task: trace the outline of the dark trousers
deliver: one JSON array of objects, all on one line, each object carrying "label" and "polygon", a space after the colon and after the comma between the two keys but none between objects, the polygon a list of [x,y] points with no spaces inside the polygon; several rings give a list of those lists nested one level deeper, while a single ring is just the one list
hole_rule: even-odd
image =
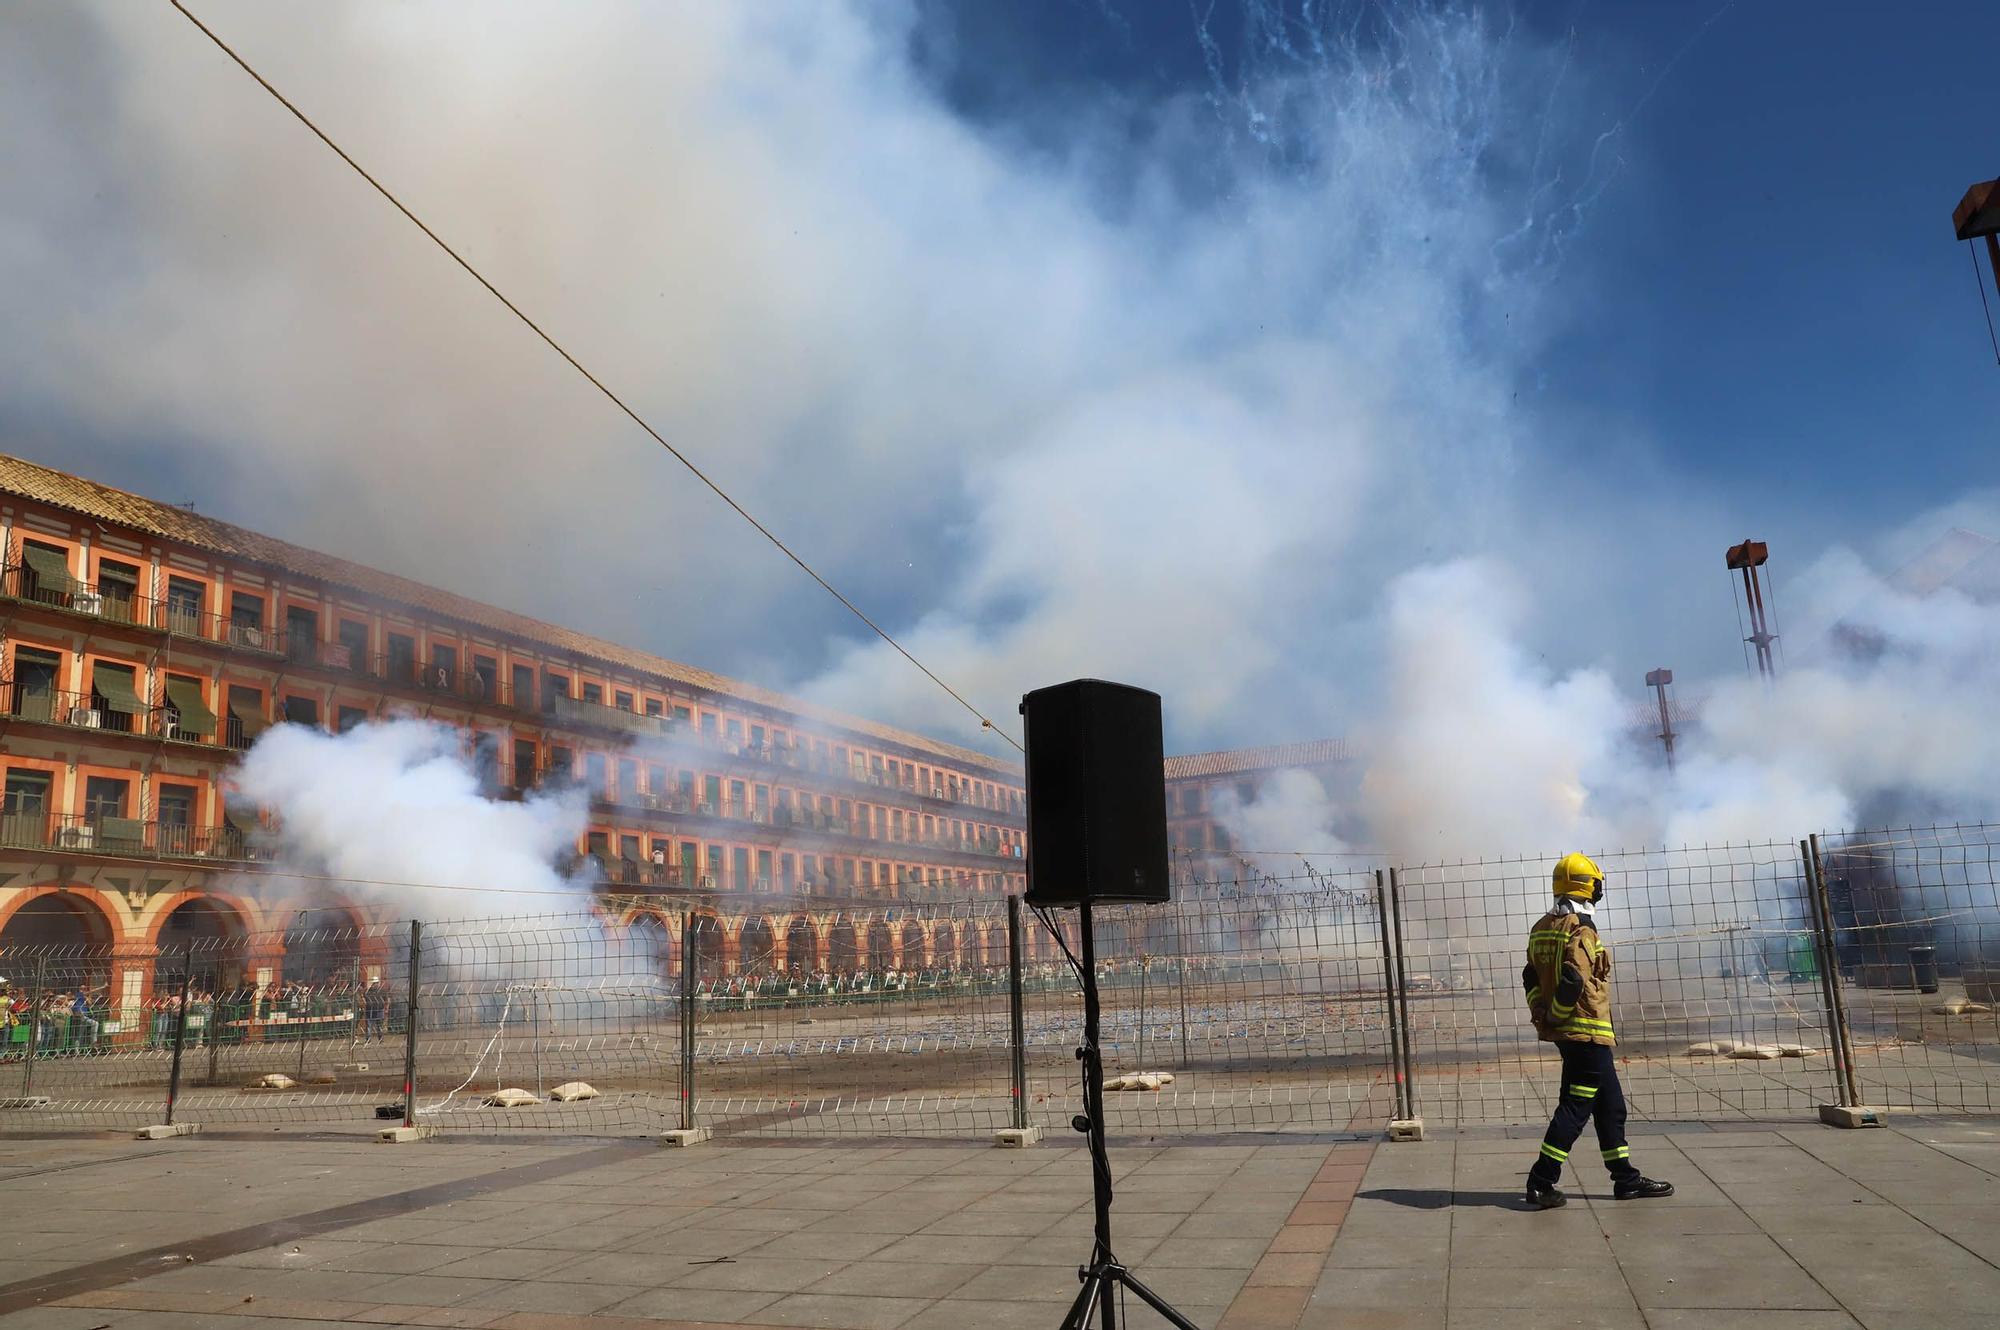
[{"label": "dark trousers", "polygon": [[1572,1148],[1588,1122],[1594,1119],[1603,1161],[1614,1180],[1638,1176],[1639,1171],[1631,1164],[1625,1133],[1627,1107],[1616,1071],[1612,1047],[1560,1039],[1557,1043],[1563,1067],[1558,1103],[1530,1176],[1551,1184],[1557,1181]]}]

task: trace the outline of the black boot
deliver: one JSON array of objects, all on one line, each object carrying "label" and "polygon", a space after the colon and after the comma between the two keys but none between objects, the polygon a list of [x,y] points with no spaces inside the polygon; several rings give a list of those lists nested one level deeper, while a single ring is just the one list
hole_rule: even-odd
[{"label": "black boot", "polygon": [[1618,1200],[1663,1198],[1675,1194],[1671,1183],[1649,1179],[1639,1174],[1629,1178],[1617,1180],[1614,1184],[1614,1198]]},{"label": "black boot", "polygon": [[1556,1185],[1531,1176],[1527,1182],[1525,1199],[1529,1206],[1544,1210],[1558,1208],[1566,1205],[1567,1197]]}]

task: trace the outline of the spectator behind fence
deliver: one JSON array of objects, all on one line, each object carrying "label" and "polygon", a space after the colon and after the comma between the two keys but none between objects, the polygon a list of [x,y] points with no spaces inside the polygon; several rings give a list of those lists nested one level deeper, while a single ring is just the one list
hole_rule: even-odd
[{"label": "spectator behind fence", "polygon": [[71,997],[70,1008],[72,1042],[94,1045],[98,1038],[99,1023],[90,1010],[89,990],[86,985],[79,984]]},{"label": "spectator behind fence", "polygon": [[388,988],[377,978],[369,983],[364,994],[364,1038],[387,1037],[387,1017],[389,1001]]}]

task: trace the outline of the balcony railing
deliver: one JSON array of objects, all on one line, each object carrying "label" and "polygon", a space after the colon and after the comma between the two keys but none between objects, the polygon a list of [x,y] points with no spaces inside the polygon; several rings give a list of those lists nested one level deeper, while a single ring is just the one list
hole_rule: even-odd
[{"label": "balcony railing", "polygon": [[56,690],[0,678],[0,717],[109,734],[140,736],[205,746],[246,750],[268,724],[260,720],[246,721],[235,715],[217,716],[209,733],[197,733],[175,705],[119,705],[103,693]]},{"label": "balcony railing", "polygon": [[169,860],[217,860],[252,863],[267,857],[251,833],[236,825],[197,826],[147,819],[115,817],[103,814],[58,815],[32,809],[0,812],[0,847]]}]

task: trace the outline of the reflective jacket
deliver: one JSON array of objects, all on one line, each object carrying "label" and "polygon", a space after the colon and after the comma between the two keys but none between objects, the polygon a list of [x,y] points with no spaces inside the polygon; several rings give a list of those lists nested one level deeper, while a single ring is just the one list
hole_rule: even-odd
[{"label": "reflective jacket", "polygon": [[1544,1041],[1566,1040],[1612,1046],[1616,1041],[1611,1021],[1610,984],[1611,959],[1608,948],[1601,943],[1593,923],[1586,915],[1552,911],[1537,921],[1530,933],[1522,979],[1537,1036]]}]

